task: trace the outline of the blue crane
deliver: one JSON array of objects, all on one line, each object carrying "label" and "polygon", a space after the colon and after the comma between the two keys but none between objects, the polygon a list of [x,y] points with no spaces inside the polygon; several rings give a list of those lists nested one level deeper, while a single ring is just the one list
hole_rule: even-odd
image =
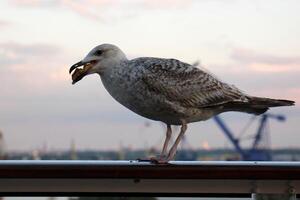
[{"label": "blue crane", "polygon": [[282,115],[269,114],[267,113],[268,114],[263,114],[260,119],[259,126],[253,140],[252,145],[249,149],[243,149],[240,144],[241,138],[238,138],[234,136],[232,132],[225,123],[220,116],[215,116],[214,119],[217,124],[225,134],[231,142],[235,148],[237,152],[241,155],[242,160],[249,161],[267,161],[272,160],[272,157],[269,149],[267,148],[260,148],[258,147],[260,142],[262,141],[263,135],[265,132],[266,126],[269,118],[270,119],[274,119],[280,121],[285,121],[285,117]]}]

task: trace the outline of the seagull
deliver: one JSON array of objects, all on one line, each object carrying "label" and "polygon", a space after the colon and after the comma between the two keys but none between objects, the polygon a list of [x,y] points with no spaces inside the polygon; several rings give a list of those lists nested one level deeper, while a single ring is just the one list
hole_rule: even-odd
[{"label": "seagull", "polygon": [[[206,120],[223,112],[234,111],[249,113],[258,115],[267,111],[269,107],[286,106],[290,106],[294,105],[295,101],[257,97],[246,94],[234,86],[221,81],[209,73],[202,70],[196,66],[185,63],[175,59],[170,59],[150,57],[141,57],[130,60],[125,55],[117,46],[110,44],[102,44],[92,49],[83,60],[71,66],[69,73],[72,74],[72,84],[75,84],[87,75],[94,74],[99,74],[103,84],[106,89],[113,98],[121,104],[137,114],[149,119],[163,122],[167,125],[166,136],[160,156],[150,159],[157,163],[166,163],[174,159],[178,145],[186,132],[188,123]],[[180,125],[181,129],[174,143],[168,151],[172,130],[171,125]]]}]

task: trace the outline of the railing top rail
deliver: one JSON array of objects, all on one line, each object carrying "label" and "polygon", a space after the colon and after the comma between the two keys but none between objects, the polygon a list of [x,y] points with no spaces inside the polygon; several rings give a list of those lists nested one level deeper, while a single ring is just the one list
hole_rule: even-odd
[{"label": "railing top rail", "polygon": [[158,165],[147,161],[140,160],[0,160],[0,166],[7,165],[55,165],[59,166],[68,165],[107,165],[136,166],[134,165],[143,166],[172,166],[170,165],[177,166],[216,166],[275,166],[273,167],[282,166],[291,166],[300,167],[300,162],[296,161],[171,161],[167,164]]},{"label": "railing top rail", "polygon": [[153,164],[149,162],[129,161],[52,161],[48,160],[32,161],[34,160],[18,161],[7,160],[5,161],[0,161],[0,178],[84,178],[82,179],[91,178],[113,178],[124,179],[128,178],[141,179],[236,179],[259,180],[300,180],[300,162],[259,162],[221,161],[174,161],[167,164]]}]

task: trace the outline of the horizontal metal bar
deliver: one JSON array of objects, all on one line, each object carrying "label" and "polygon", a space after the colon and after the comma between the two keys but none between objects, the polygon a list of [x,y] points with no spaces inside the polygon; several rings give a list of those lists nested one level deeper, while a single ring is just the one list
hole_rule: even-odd
[{"label": "horizontal metal bar", "polygon": [[128,161],[0,161],[0,178],[97,178],[111,178],[124,179],[128,178],[151,179],[236,179],[259,180],[300,180],[300,162],[177,162],[175,161],[168,164],[151,164],[150,162]]},{"label": "horizontal metal bar", "polygon": [[180,162],[176,161],[161,165],[153,164],[149,162],[129,161],[0,161],[0,193],[6,194],[27,193],[51,193],[55,194],[60,193],[74,194],[78,193],[95,194],[93,193],[110,194],[170,194],[170,196],[194,194],[231,194],[268,193],[283,193],[292,188],[295,192],[300,192],[300,162],[201,162]]}]

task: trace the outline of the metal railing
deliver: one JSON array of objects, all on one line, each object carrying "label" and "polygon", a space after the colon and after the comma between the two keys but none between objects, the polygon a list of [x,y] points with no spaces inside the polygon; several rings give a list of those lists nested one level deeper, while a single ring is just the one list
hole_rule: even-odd
[{"label": "metal railing", "polygon": [[53,195],[68,195],[75,196],[80,195],[119,196],[201,196],[230,197],[234,196],[249,197],[254,193],[257,197],[261,194],[290,195],[295,196],[300,190],[300,162],[237,162],[233,161],[227,162],[186,162],[176,161],[161,165],[151,164],[150,162],[128,161],[0,161],[0,194],[3,196],[18,196],[23,195],[40,196]]}]

